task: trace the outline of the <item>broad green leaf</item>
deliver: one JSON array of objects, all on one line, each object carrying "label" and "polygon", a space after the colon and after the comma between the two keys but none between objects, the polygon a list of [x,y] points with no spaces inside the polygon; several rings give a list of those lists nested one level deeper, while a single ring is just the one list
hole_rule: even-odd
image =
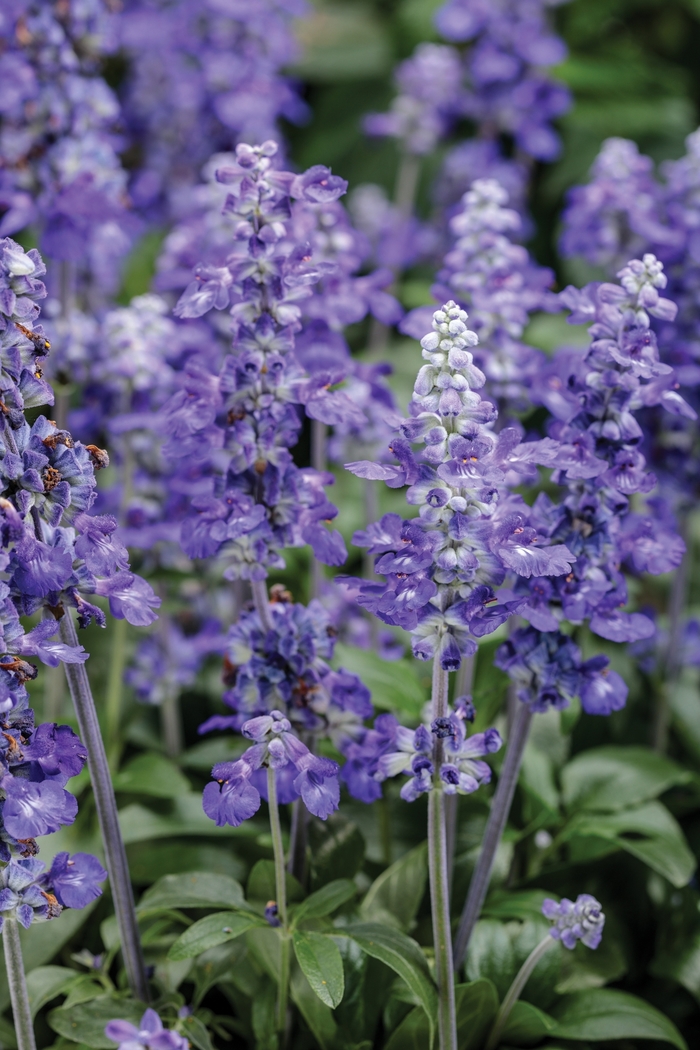
[{"label": "broad green leaf", "polygon": [[609,841],[641,860],[675,886],[680,888],[688,883],[696,868],[697,863],[687,844],[680,826],[670,813],[661,803],[654,801],[639,807],[614,813],[596,814],[577,813],[566,831],[566,837],[585,836]]},{"label": "broad green leaf", "polygon": [[465,973],[471,982],[479,978],[488,978],[496,987],[500,996],[504,996],[514,977],[517,969],[512,943],[504,924],[496,920],[484,919],[476,923],[470,942],[465,963]]},{"label": "broad green leaf", "polygon": [[[262,901],[277,900],[274,861],[262,859],[256,862],[250,873],[247,885],[247,895],[250,900]],[[305,894],[298,881],[293,875],[286,873],[285,878],[287,901],[292,902],[301,900]]]},{"label": "broad green leaf", "polygon": [[437,998],[434,984],[430,975],[426,959],[416,942],[401,932],[375,923],[364,923],[343,927],[343,934],[355,940],[366,953],[386,964],[404,980],[420,1002],[428,1017],[430,1028],[430,1040],[432,1044],[437,1006]]},{"label": "broad green leaf", "polygon": [[145,892],[137,908],[140,913],[171,909],[192,908],[247,909],[242,887],[236,880],[228,876],[199,871],[176,875],[166,875]]},{"label": "broad green leaf", "polygon": [[291,997],[322,1050],[338,1050],[338,1027],[331,1009],[323,1003],[313,991],[308,981],[300,969],[295,968],[292,974],[290,985]]},{"label": "broad green leaf", "polygon": [[541,910],[544,899],[553,895],[543,890],[526,890],[516,891],[496,890],[488,896],[486,903],[482,911],[483,916],[491,918],[524,920],[539,918],[543,915]]},{"label": "broad green leaf", "polygon": [[595,951],[591,951],[579,942],[573,951],[564,951],[560,953],[561,963],[561,975],[555,986],[555,990],[559,995],[600,987],[620,979],[627,971],[627,964],[624,953],[614,937],[606,936]]},{"label": "broad green leaf", "polygon": [[382,922],[409,931],[424,895],[427,878],[427,843],[423,843],[406,854],[384,871],[371,886],[360,906],[360,913],[366,921]]},{"label": "broad green leaf", "polygon": [[181,1022],[183,1026],[184,1032],[190,1043],[199,1050],[214,1050],[210,1036],[202,1021],[193,1015],[190,1015]]},{"label": "broad green leaf", "polygon": [[327,884],[319,890],[313,893],[300,904],[296,908],[293,921],[296,926],[309,919],[327,916],[356,895],[357,889],[354,883],[347,879],[339,879]]},{"label": "broad green leaf", "polygon": [[700,930],[695,930],[686,943],[680,946],[675,945],[659,954],[654,959],[650,968],[651,973],[663,979],[670,978],[684,986],[696,999],[700,1000]]},{"label": "broad green leaf", "polygon": [[551,1032],[556,1028],[557,1024],[554,1019],[531,1004],[520,999],[515,1004],[503,1030],[501,1038],[502,1043],[519,1047],[523,1046],[527,1047],[538,1044]]},{"label": "broad green leaf", "polygon": [[190,782],[181,772],[177,765],[163,755],[156,752],[145,752],[135,757],[113,777],[114,790],[149,795],[155,797],[177,799],[191,791]]},{"label": "broad green leaf", "polygon": [[64,967],[56,966],[41,966],[27,974],[26,982],[32,1016],[34,1018],[40,1009],[58,995],[65,991],[73,983],[81,979],[82,975],[78,971]]},{"label": "broad green leaf", "polygon": [[298,963],[315,994],[330,1008],[335,1008],[342,1001],[344,990],[344,975],[342,959],[338,948],[332,938],[323,934],[298,930],[293,933],[293,946]]},{"label": "broad green leaf", "polygon": [[520,781],[527,792],[532,797],[544,808],[554,814],[559,812],[559,793],[555,784],[554,771],[554,765],[548,754],[533,746],[528,746],[524,753],[520,777]]},{"label": "broad green leaf", "polygon": [[[489,980],[481,979],[468,984],[456,985],[455,992],[457,1030],[459,1050],[481,1050],[495,1019],[498,1008],[498,997],[494,985]],[[429,1046],[430,1034],[429,1022],[423,1009],[417,1007],[408,1014],[394,1032],[385,1046],[383,1050],[425,1050]]]},{"label": "broad green leaf", "polygon": [[[277,1050],[278,1044],[276,1029],[276,1016],[275,1009],[277,989],[275,984],[268,982],[262,982],[260,989],[253,998],[251,1016],[256,1050]],[[310,996],[315,999],[314,995],[309,991]]]},{"label": "broad green leaf", "polygon": [[119,819],[123,839],[126,845],[136,842],[149,842],[156,839],[191,836],[220,837],[255,837],[260,831],[248,821],[236,829],[230,826],[218,827],[207,817],[202,808],[202,793],[191,793],[172,800],[168,814],[157,813],[145,806],[135,803],[119,811]]},{"label": "broad green leaf", "polygon": [[263,971],[276,982],[279,982],[280,959],[280,949],[281,939],[279,930],[271,927],[265,928],[261,927],[248,932],[245,939],[249,951]]},{"label": "broad green leaf", "polygon": [[687,1044],[675,1026],[665,1015],[645,1001],[627,993],[609,989],[596,989],[565,996],[551,1011],[557,1023],[551,1034],[556,1037],[574,1040],[589,1040],[593,1041],[627,1039],[647,1039],[667,1042],[681,1050],[687,1050]]},{"label": "broad green leaf", "polygon": [[232,912],[220,912],[205,917],[189,927],[172,946],[168,953],[168,960],[177,961],[196,957],[211,948],[236,938],[254,926],[262,926],[266,925],[264,920],[250,913]]},{"label": "broad green leaf", "polygon": [[419,719],[423,706],[428,698],[430,683],[423,667],[413,659],[386,662],[374,652],[337,643],[335,648],[334,667],[347,666],[357,673],[371,692],[374,705],[378,710],[399,712],[408,717]]},{"label": "broad green leaf", "polygon": [[322,826],[319,822],[310,824],[309,837],[311,849],[311,881],[314,889],[340,878],[353,878],[363,865],[365,850],[365,841],[359,827],[341,814],[335,813]]},{"label": "broad green leaf", "polygon": [[225,875],[238,879],[245,873],[246,867],[240,858],[233,854],[229,843],[178,839],[174,838],[169,840],[157,840],[153,842],[132,843],[128,848],[129,869],[134,883],[148,887],[167,874],[180,874],[203,870],[213,874]]},{"label": "broad green leaf", "polygon": [[561,774],[564,803],[569,810],[581,810],[613,812],[638,805],[655,798],[673,786],[689,782],[693,775],[664,756],[640,747],[619,747],[607,746],[583,752],[566,765]]},{"label": "broad green leaf", "polygon": [[87,1003],[71,1007],[70,1009],[58,1008],[48,1014],[48,1023],[55,1032],[74,1042],[83,1044],[95,1050],[114,1050],[115,1043],[104,1035],[104,1030],[107,1022],[113,1019],[122,1019],[138,1025],[145,1009],[144,1004],[111,996],[102,996]]}]

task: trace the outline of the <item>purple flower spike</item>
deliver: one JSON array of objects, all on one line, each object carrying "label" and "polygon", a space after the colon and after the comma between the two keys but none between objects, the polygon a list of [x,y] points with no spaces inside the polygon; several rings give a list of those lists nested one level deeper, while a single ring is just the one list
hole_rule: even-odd
[{"label": "purple flower spike", "polygon": [[336,200],[347,192],[348,182],[340,177],[332,175],[331,170],[323,165],[315,165],[302,174],[296,177],[291,185],[290,196],[319,204],[326,204]]}]

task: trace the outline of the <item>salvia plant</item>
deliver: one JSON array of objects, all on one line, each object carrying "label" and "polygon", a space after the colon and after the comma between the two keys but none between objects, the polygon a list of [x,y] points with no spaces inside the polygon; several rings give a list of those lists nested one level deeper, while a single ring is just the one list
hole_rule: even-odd
[{"label": "salvia plant", "polygon": [[[0,929],[0,1041],[12,1050],[410,1050],[465,1050],[664,1045],[686,1050],[700,1039],[700,895],[697,883],[700,735],[700,630],[695,567],[699,486],[700,134],[664,109],[669,138],[635,143],[614,106],[603,122],[616,137],[595,139],[588,69],[611,85],[626,73],[591,54],[593,21],[615,37],[615,21],[576,0],[446,0],[430,15],[419,6],[288,0],[7,0],[0,12]],[[644,18],[685,18],[692,41],[697,16],[673,3]],[[628,29],[653,67],[652,46],[632,18]]]}]

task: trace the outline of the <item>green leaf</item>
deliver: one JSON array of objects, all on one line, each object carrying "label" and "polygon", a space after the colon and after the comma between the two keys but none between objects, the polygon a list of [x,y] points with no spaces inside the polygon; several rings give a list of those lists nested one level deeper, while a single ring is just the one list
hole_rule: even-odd
[{"label": "green leaf", "polygon": [[[251,871],[247,885],[247,895],[249,899],[259,901],[276,900],[276,886],[274,861],[265,859],[261,859],[256,862]],[[292,902],[301,900],[305,894],[298,881],[293,875],[286,873],[285,878],[287,901]]]},{"label": "green leaf", "polygon": [[122,1019],[138,1025],[145,1009],[144,1004],[111,996],[102,996],[87,1003],[73,1006],[68,1009],[59,1008],[50,1012],[47,1019],[50,1026],[56,1033],[74,1042],[83,1044],[95,1050],[114,1050],[115,1043],[104,1035],[105,1025],[112,1019]]},{"label": "green leaf", "polygon": [[626,973],[628,968],[624,953],[616,939],[609,937],[604,937],[597,950],[591,951],[579,942],[573,951],[560,952],[562,962],[561,975],[555,986],[555,990],[559,995],[601,987],[619,979]]},{"label": "green leaf", "polygon": [[554,772],[554,764],[550,756],[540,749],[531,745],[525,749],[520,777],[522,785],[528,793],[532,797],[545,809],[554,814],[559,814],[559,794],[555,783]]},{"label": "green leaf", "polygon": [[378,710],[400,712],[407,717],[419,719],[422,709],[428,698],[429,683],[423,667],[416,661],[407,659],[387,662],[372,651],[337,643],[335,649],[334,667],[346,666],[352,668],[371,692],[374,705]]},{"label": "green leaf", "polygon": [[338,947],[330,937],[323,934],[298,930],[293,933],[293,946],[299,965],[316,995],[330,1008],[335,1008],[342,1001],[344,990],[344,975],[342,959]]},{"label": "green leaf", "polygon": [[220,912],[205,917],[188,928],[170,948],[167,958],[172,961],[178,961],[198,956],[208,949],[236,938],[254,926],[266,926],[264,920],[250,913]]},{"label": "green leaf", "polygon": [[403,979],[420,1002],[428,1017],[430,1028],[430,1040],[432,1044],[437,1007],[437,997],[435,987],[429,972],[426,958],[416,942],[401,932],[375,923],[364,923],[343,927],[343,934],[352,938],[368,954],[378,959],[393,970]]},{"label": "green leaf", "polygon": [[663,1014],[645,1001],[627,993],[609,989],[595,989],[566,996],[551,1011],[557,1023],[551,1034],[556,1037],[574,1040],[652,1039],[669,1043],[681,1050],[687,1050],[687,1044],[673,1023]]},{"label": "green leaf", "polygon": [[294,924],[298,926],[307,919],[320,918],[329,915],[346,902],[354,897],[357,892],[357,888],[351,880],[345,879],[339,879],[329,883],[305,899],[296,909],[294,913]]},{"label": "green leaf", "polygon": [[542,918],[542,903],[550,894],[542,890],[533,890],[511,891],[497,890],[490,894],[482,911],[485,917],[494,918],[524,920]]},{"label": "green leaf", "polygon": [[[291,997],[322,1050],[338,1050],[338,1027],[331,1009],[323,1003],[313,991],[308,981],[300,969],[294,968],[290,984]],[[274,1018],[274,1004],[272,1014]]]},{"label": "green leaf", "polygon": [[465,974],[472,981],[482,977],[492,981],[501,997],[505,995],[515,975],[517,968],[512,943],[504,924],[495,920],[485,919],[477,922],[471,938],[465,963]]},{"label": "green leaf", "polygon": [[149,795],[155,797],[176,799],[191,792],[191,783],[181,772],[177,765],[163,755],[156,752],[145,752],[135,757],[113,777],[114,789],[118,791]]},{"label": "green leaf", "polygon": [[457,985],[455,990],[458,1039],[459,1050],[480,1050],[495,1019],[498,1008],[498,996],[494,984],[486,979],[480,979],[470,983]]},{"label": "green leaf", "polygon": [[564,803],[569,810],[580,810],[614,812],[654,799],[675,785],[687,783],[693,775],[664,756],[640,747],[619,747],[607,746],[583,752],[566,765],[561,774]]},{"label": "green leaf", "polygon": [[137,908],[138,913],[185,908],[207,908],[248,909],[242,887],[235,879],[229,876],[207,872],[196,871],[177,875],[167,875],[158,880],[142,897]]},{"label": "green leaf", "polygon": [[571,839],[580,836],[611,842],[639,859],[678,888],[686,886],[696,869],[697,863],[687,844],[679,824],[662,804],[654,801],[633,809],[628,809],[617,813],[597,814],[577,814],[566,829],[564,838]]},{"label": "green leaf", "polygon": [[361,917],[367,921],[380,922],[406,930],[410,928],[417,912],[424,894],[427,880],[427,843],[423,843],[406,854],[384,871],[371,886],[360,907]]},{"label": "green leaf", "polygon": [[32,1017],[34,1018],[40,1009],[58,995],[67,990],[68,986],[80,979],[82,975],[75,970],[58,966],[43,966],[38,967],[27,974],[26,981]]},{"label": "green leaf", "polygon": [[137,803],[130,805],[119,811],[119,820],[124,842],[128,845],[135,842],[152,841],[156,839],[190,836],[223,837],[229,838],[233,836],[254,838],[259,833],[258,829],[248,821],[236,829],[230,826],[218,827],[206,815],[203,810],[201,793],[193,792],[172,800],[168,814],[157,813],[147,807]]},{"label": "green leaf", "polygon": [[193,1046],[200,1050],[214,1050],[210,1036],[202,1021],[193,1015],[190,1015],[181,1022],[183,1026],[183,1032]]},{"label": "green leaf", "polygon": [[520,999],[515,1004],[502,1033],[501,1040],[503,1044],[526,1047],[538,1044],[551,1032],[557,1027],[557,1023],[554,1019],[531,1004]]},{"label": "green leaf", "polygon": [[317,888],[339,878],[352,878],[364,864],[365,842],[359,827],[341,814],[335,813],[321,827],[319,822],[310,824],[309,837],[311,849],[311,876],[313,888]]},{"label": "green leaf", "polygon": [[[481,1050],[488,1034],[495,1020],[498,1008],[498,997],[494,985],[489,980],[481,979],[468,984],[456,985],[455,992],[457,1030],[459,1050]],[[407,1015],[391,1036],[383,1050],[425,1050],[429,1046],[430,1034],[429,1022],[423,1009],[417,1007]]]}]

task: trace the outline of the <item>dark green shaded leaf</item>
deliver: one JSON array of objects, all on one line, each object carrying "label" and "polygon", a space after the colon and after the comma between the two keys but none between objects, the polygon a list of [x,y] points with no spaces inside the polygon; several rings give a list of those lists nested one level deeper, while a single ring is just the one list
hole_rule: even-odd
[{"label": "dark green shaded leaf", "polygon": [[[489,980],[481,979],[468,984],[456,985],[455,992],[458,1044],[459,1050],[481,1050],[487,1036],[495,1020],[498,1008],[498,997],[494,985]],[[416,1008],[404,1018],[385,1046],[384,1050],[425,1050],[429,1046],[430,1028],[425,1012],[420,1008]]]},{"label": "dark green shaded leaf", "polygon": [[686,886],[693,874],[697,863],[687,844],[679,824],[662,804],[654,801],[633,809],[623,810],[617,813],[593,814],[577,814],[566,831],[566,838],[584,837],[607,840],[641,860],[676,887]]},{"label": "dark green shaded leaf", "polygon": [[237,881],[229,876],[208,872],[196,871],[177,875],[166,875],[148,890],[143,895],[137,909],[140,913],[164,910],[187,908],[247,908],[242,887]]},{"label": "dark green shaded leaf", "polygon": [[342,1001],[344,990],[344,977],[343,964],[339,949],[331,938],[323,934],[298,930],[293,933],[293,946],[298,963],[315,994],[330,1008],[335,1008]]},{"label": "dark green shaded leaf", "polygon": [[314,824],[310,826],[311,865],[312,887],[317,888],[340,878],[352,878],[362,867],[365,851],[365,841],[359,828],[340,814],[334,814],[320,827]]},{"label": "dark green shaded leaf", "polygon": [[[263,901],[276,900],[276,892],[275,869],[273,860],[262,859],[256,862],[251,871],[247,885],[247,895],[250,900]],[[285,879],[287,899],[290,902],[299,901],[304,897],[304,892],[298,881],[293,875],[286,873]]]},{"label": "dark green shaded leaf", "polygon": [[296,909],[294,916],[295,925],[312,918],[319,918],[329,915],[343,904],[354,897],[357,891],[355,884],[347,879],[340,879],[329,883],[305,899]]},{"label": "dark green shaded leaf", "polygon": [[338,1036],[338,1028],[332,1010],[321,1001],[312,989],[308,981],[300,969],[295,969],[292,975],[290,986],[291,996],[302,1016],[322,1050],[338,1050],[339,1043]]},{"label": "dark green shaded leaf", "polygon": [[663,1014],[645,1001],[627,993],[609,989],[597,989],[576,993],[566,997],[550,1011],[558,1024],[552,1033],[555,1037],[577,1040],[651,1039],[669,1043],[681,1050],[687,1050],[687,1044],[673,1023]]},{"label": "dark green shaded leaf", "polygon": [[557,1021],[531,1004],[520,999],[515,1004],[503,1030],[501,1040],[505,1044],[527,1047],[539,1044],[546,1036],[556,1028]]},{"label": "dark green shaded leaf", "polygon": [[420,1002],[428,1017],[430,1026],[430,1037],[432,1042],[437,1006],[437,998],[434,984],[430,975],[426,959],[416,942],[401,932],[375,923],[362,923],[343,928],[343,934],[355,940],[366,953],[386,964],[403,979]]},{"label": "dark green shaded leaf", "polygon": [[60,1008],[51,1011],[48,1016],[48,1023],[54,1031],[68,1039],[97,1050],[114,1050],[115,1043],[104,1035],[105,1025],[112,1019],[122,1019],[138,1025],[145,1009],[144,1004],[130,1000],[107,996],[94,999],[88,1003],[73,1006],[68,1009]]},{"label": "dark green shaded leaf", "polygon": [[366,921],[380,922],[396,926],[404,930],[409,930],[423,897],[427,880],[427,852],[426,843],[422,843],[406,854],[388,868],[377,878],[368,891],[360,907],[360,913]]},{"label": "dark green shaded leaf", "polygon": [[257,829],[248,821],[236,829],[230,826],[218,827],[207,817],[202,808],[202,793],[191,793],[172,800],[168,814],[157,813],[143,805],[136,803],[126,807],[119,812],[120,827],[125,844],[147,841],[163,838],[190,836],[223,837],[255,837],[258,833]]},{"label": "dark green shaded leaf", "polygon": [[585,751],[566,765],[561,774],[564,803],[568,809],[613,812],[638,805],[655,798],[675,785],[686,783],[693,778],[691,774],[666,757],[641,747],[614,747],[610,746]]},{"label": "dark green shaded leaf", "polygon": [[135,757],[113,777],[113,784],[116,791],[150,795],[154,797],[176,799],[191,792],[190,782],[181,772],[177,765],[163,755],[156,752],[145,752]]},{"label": "dark green shaded leaf", "polygon": [[238,937],[254,926],[262,926],[266,925],[264,920],[250,913],[222,912],[207,916],[190,926],[171,947],[168,953],[168,960],[178,961],[195,957],[209,949]]},{"label": "dark green shaded leaf", "polygon": [[35,969],[27,974],[26,982],[32,1016],[35,1017],[37,1013],[44,1005],[63,992],[74,982],[81,979],[81,974],[72,969],[56,966],[44,966]]},{"label": "dark green shaded leaf", "polygon": [[501,997],[505,994],[515,975],[517,968],[511,940],[503,923],[495,920],[484,919],[477,922],[471,938],[465,964],[465,974],[472,981],[481,978],[486,978],[493,982]]},{"label": "dark green shaded leaf", "polygon": [[347,666],[360,676],[363,682],[371,691],[373,703],[378,710],[386,710],[403,714],[407,717],[419,719],[422,708],[428,698],[428,685],[423,685],[424,671],[416,661],[407,659],[387,662],[370,650],[366,650],[337,643],[335,650],[334,667]]}]

